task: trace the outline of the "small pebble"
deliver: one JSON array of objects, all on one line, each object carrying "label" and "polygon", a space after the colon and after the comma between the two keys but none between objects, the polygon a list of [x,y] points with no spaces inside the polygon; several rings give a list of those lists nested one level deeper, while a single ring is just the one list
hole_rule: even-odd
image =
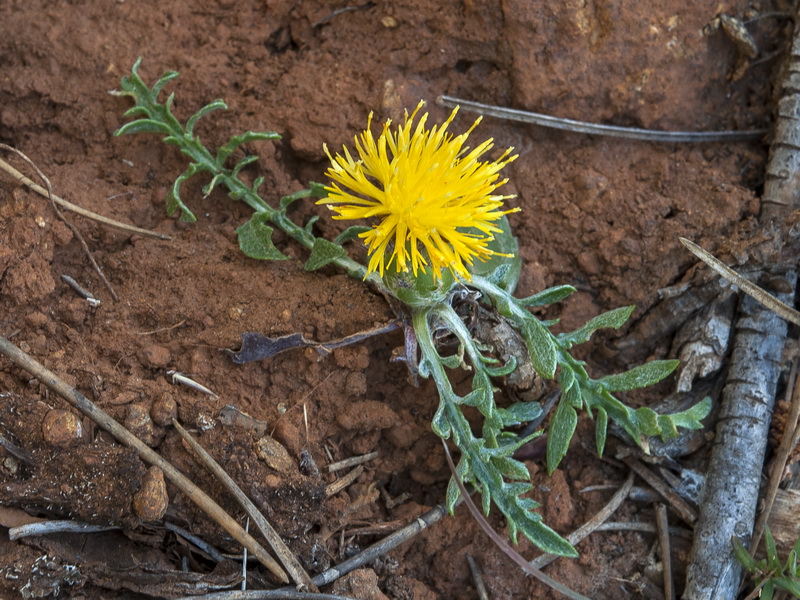
[{"label": "small pebble", "polygon": [[264,436],[256,442],[256,451],[259,457],[271,468],[283,474],[289,474],[297,471],[297,467],[294,461],[289,454],[285,447],[270,436]]},{"label": "small pebble", "polygon": [[151,345],[144,349],[144,356],[149,366],[156,368],[163,368],[170,364],[171,358],[171,354],[169,349],[163,346],[155,345]]},{"label": "small pebble", "polygon": [[148,522],[157,521],[163,518],[168,507],[169,501],[164,475],[160,468],[153,466],[148,470],[138,491],[134,494],[132,504],[133,512],[142,520]]},{"label": "small pebble", "polygon": [[139,403],[129,405],[124,424],[126,428],[143,442],[149,446],[154,446],[157,438],[155,426],[150,416],[148,408],[145,404]]},{"label": "small pebble", "polygon": [[42,423],[42,430],[45,441],[51,445],[59,447],[68,447],[78,444],[82,440],[83,434],[83,427],[81,421],[76,414],[64,410],[52,409],[45,416]]},{"label": "small pebble", "polygon": [[151,418],[157,425],[164,426],[171,424],[172,420],[177,417],[177,405],[171,393],[163,393],[155,400],[151,408],[150,413]]}]

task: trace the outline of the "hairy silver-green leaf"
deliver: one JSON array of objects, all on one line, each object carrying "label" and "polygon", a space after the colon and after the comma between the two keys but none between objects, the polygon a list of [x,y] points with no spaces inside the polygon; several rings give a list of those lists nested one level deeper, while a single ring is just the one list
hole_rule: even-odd
[{"label": "hairy silver-green leaf", "polygon": [[679,360],[655,360],[633,368],[623,373],[606,376],[598,380],[598,383],[603,384],[609,392],[627,391],[642,388],[656,383],[668,376],[678,367]]}]

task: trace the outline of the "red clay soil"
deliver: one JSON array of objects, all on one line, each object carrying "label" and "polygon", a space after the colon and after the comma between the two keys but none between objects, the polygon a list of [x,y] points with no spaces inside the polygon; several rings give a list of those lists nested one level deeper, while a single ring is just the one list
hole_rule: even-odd
[{"label": "red clay soil", "polygon": [[[203,199],[200,179],[184,187],[184,198],[199,219],[191,225],[166,216],[163,198],[185,166],[184,156],[152,134],[114,138],[130,100],[109,94],[141,55],[143,78],[151,85],[165,70],[177,70],[175,112],[182,120],[213,99],[224,98],[231,108],[201,121],[200,134],[210,148],[247,129],[278,131],[283,140],[250,144],[246,150],[260,155],[247,177],[265,176],[264,195],[270,202],[322,179],[326,164],[323,143],[335,149],[351,142],[373,110],[376,120],[397,119],[422,98],[437,121],[449,114],[434,101],[441,94],[595,122],[667,130],[757,129],[769,127],[773,62],[755,64],[735,83],[727,77],[740,58],[731,39],[701,32],[718,8],[716,3],[461,1],[311,1],[5,1],[0,6],[0,141],[26,153],[50,179],[55,194],[105,216],[170,235],[171,242],[141,238],[67,213],[120,297],[115,303],[91,267],[79,241],[46,201],[4,174],[0,178],[0,332],[142,437],[243,522],[243,513],[186,448],[168,422],[173,413],[254,499],[312,575],[382,537],[347,533],[383,522],[406,522],[442,500],[450,474],[439,441],[429,428],[438,398],[430,381],[413,388],[403,364],[389,361],[403,337],[397,332],[322,356],[312,350],[289,352],[269,360],[236,367],[221,349],[236,347],[244,330],[329,340],[387,323],[395,317],[384,299],[335,269],[304,272],[305,249],[277,234],[276,243],[292,260],[263,263],[247,258],[238,249],[235,231],[251,211],[218,191]],[[568,282],[579,289],[572,299],[545,312],[568,329],[609,308],[636,303],[638,317],[695,262],[677,241],[684,235],[712,251],[759,210],[757,195],[766,155],[764,143],[662,144],[592,137],[485,118],[474,136],[494,138],[498,149],[513,146],[521,157],[505,171],[522,212],[510,216],[524,262],[519,295]],[[216,568],[183,539],[153,523],[143,525],[130,500],[145,482],[147,466],[85,418],[71,419],[68,405],[3,358],[0,362],[0,433],[30,454],[30,465],[0,450],[0,505],[23,508],[31,515],[121,525],[125,533],[67,534],[8,542],[6,527],[0,527],[0,592],[96,599],[174,596],[203,590],[180,579],[181,564],[221,586],[236,580],[238,566],[227,560]],[[477,597],[464,554],[474,556],[494,600],[558,597],[525,575],[488,540],[463,507],[335,589],[362,598],[467,600]],[[628,473],[593,454],[592,423],[582,420],[570,454],[551,478],[539,461],[527,462],[546,522],[565,535],[603,506]],[[654,566],[654,536],[643,533],[597,533],[578,546],[582,557],[548,566],[548,574],[594,599],[639,597],[640,575]],[[169,484],[167,519],[226,551],[235,555],[241,548]],[[256,431],[219,418],[228,404],[263,422],[289,453],[291,469],[272,469],[255,452]],[[380,454],[348,489],[326,500],[327,463],[374,450]],[[602,351],[609,336],[598,336],[582,355],[597,374],[631,367],[631,358]],[[324,209],[308,201],[293,204],[291,216],[299,221],[319,213],[317,235],[333,236],[341,230]],[[772,19],[755,26],[767,51],[779,47],[783,23]],[[628,501],[613,519],[653,521],[651,505]],[[168,369],[184,372],[220,395],[216,399],[172,382]],[[61,280],[69,274],[103,301],[93,308]],[[296,466],[305,450],[322,470],[322,475]],[[249,589],[268,578],[253,563]],[[676,542],[673,559],[681,567],[688,546]],[[741,16],[747,2],[726,3],[726,12]],[[53,432],[71,426],[74,440],[55,440]],[[454,125],[466,129],[476,117],[463,112]],[[661,358],[667,343],[637,352]],[[517,549],[526,557],[537,554],[524,540]],[[504,532],[504,524],[494,513],[492,525]]]}]

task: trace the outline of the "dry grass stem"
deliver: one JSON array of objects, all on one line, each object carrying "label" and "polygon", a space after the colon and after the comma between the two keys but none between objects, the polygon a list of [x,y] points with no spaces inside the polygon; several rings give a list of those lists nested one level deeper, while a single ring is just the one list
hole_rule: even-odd
[{"label": "dry grass stem", "polygon": [[665,600],[674,600],[675,596],[672,570],[668,520],[666,506],[662,503],[656,503],[656,525],[660,550],[663,576],[664,596]]}]

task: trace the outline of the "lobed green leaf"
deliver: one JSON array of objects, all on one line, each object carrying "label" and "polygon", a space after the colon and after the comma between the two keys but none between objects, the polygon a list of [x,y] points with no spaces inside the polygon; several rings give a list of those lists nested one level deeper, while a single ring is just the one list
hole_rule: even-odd
[{"label": "lobed green leaf", "polygon": [[277,249],[272,241],[273,228],[265,224],[269,217],[264,213],[257,212],[246,222],[237,228],[236,232],[238,237],[239,245],[243,253],[249,257],[261,260],[284,260],[288,258]]},{"label": "lobed green leaf", "polygon": [[341,246],[319,237],[315,237],[311,253],[304,266],[305,271],[313,271],[321,268],[337,260],[346,256],[346,252]]}]

